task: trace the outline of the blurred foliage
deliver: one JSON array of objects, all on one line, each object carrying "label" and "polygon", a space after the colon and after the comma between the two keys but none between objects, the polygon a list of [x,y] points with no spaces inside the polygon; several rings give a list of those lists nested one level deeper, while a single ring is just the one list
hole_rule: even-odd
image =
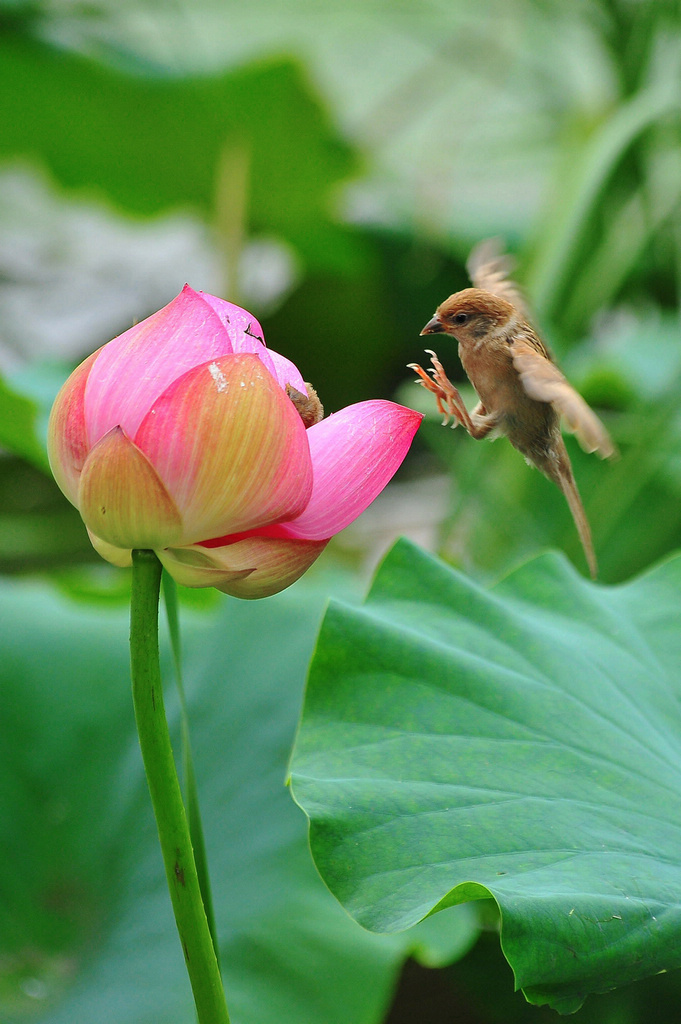
[{"label": "blurred foliage", "polygon": [[[127,678],[126,610],[76,604],[40,583],[0,585],[0,610],[5,629],[0,680],[5,710],[0,759],[0,817],[6,861],[0,905],[0,1018],[5,1024],[115,1021],[119,1024],[189,1024],[194,1018],[191,995],[167,895],[154,822],[137,744]],[[475,910],[462,907],[398,936],[371,935],[353,923],[325,890],[310,861],[304,819],[296,810],[283,784],[307,662],[327,588],[305,585],[264,603],[224,600],[210,615],[184,614],[186,682],[227,991],[235,1024],[325,1024],[381,1021],[401,962],[410,952],[420,963],[438,967],[467,951],[476,932]],[[177,701],[170,700],[170,715],[177,734]],[[271,644],[261,644],[264,616]],[[347,583],[336,577],[335,589],[347,590]]]},{"label": "blurred foliage", "polygon": [[[442,297],[466,283],[463,263],[470,243],[498,223],[519,251],[519,275],[536,307],[541,327],[578,386],[601,411],[622,452],[621,462],[603,466],[575,451],[577,478],[591,519],[604,580],[624,579],[677,545],[681,538],[678,466],[679,435],[674,420],[679,379],[658,373],[657,342],[673,337],[678,296],[681,180],[681,21],[677,3],[587,0],[575,5],[520,0],[502,7],[489,0],[476,15],[456,5],[331,8],[310,20],[302,5],[253,5],[248,16],[234,5],[205,5],[201,18],[181,4],[110,8],[105,4],[4,4],[0,101],[3,119],[0,155],[38,162],[62,188],[148,218],[175,209],[188,209],[208,223],[221,260],[225,294],[238,299],[239,259],[249,238],[277,238],[296,256],[297,282],[263,321],[270,344],[293,357],[318,389],[328,411],[369,396],[390,396],[405,377],[405,363],[420,356],[419,329]],[[422,431],[422,441],[452,473],[452,503],[442,534],[442,553],[471,572],[497,576],[539,547],[558,545],[583,564],[563,500],[503,442],[490,447],[434,427]],[[27,545],[3,565],[14,569],[50,557],[43,544]],[[369,84],[362,45],[377,53],[371,92],[360,100],[360,83]],[[439,351],[454,380],[462,375],[452,348]],[[492,12],[509,31],[503,43],[488,33]],[[556,64],[561,38],[575,41],[568,60]],[[410,405],[422,400],[416,388],[406,385],[400,396]],[[168,300],[185,281],[180,264]],[[221,20],[229,38],[207,35]],[[480,114],[474,125],[469,107],[475,94]],[[458,63],[455,43],[461,33],[466,45]],[[336,118],[318,88],[321,81],[331,98]],[[395,60],[397,41],[407,43],[402,60]],[[631,541],[643,516],[646,534]],[[129,325],[120,321],[109,326],[109,336]],[[9,436],[5,447],[26,458]],[[290,53],[274,43],[278,29]],[[343,31],[335,48],[328,30]],[[137,320],[153,311],[140,303]]]},{"label": "blurred foliage", "polygon": [[220,179],[221,164],[238,147],[246,152],[249,221],[254,231],[265,225],[297,246],[311,264],[322,268],[343,266],[343,228],[330,222],[325,206],[329,187],[355,169],[352,153],[331,129],[319,105],[310,96],[300,69],[292,61],[282,60],[254,65],[226,75],[180,79],[160,73],[132,76],[98,62],[58,50],[22,33],[6,33],[0,51],[3,80],[1,113],[6,127],[0,145],[2,156],[32,156],[46,162],[59,184],[69,188],[96,190],[122,208],[150,217],[170,207],[189,205],[214,218],[221,188],[229,189],[233,178]]},{"label": "blurred foliage", "polygon": [[[464,263],[471,244],[490,234],[502,235],[518,258],[518,277],[535,307],[539,325],[569,376],[604,419],[620,449],[620,460],[605,464],[569,445],[605,582],[623,581],[681,545],[681,346],[679,342],[679,284],[681,280],[681,13],[678,0],[505,0],[309,4],[303,0],[0,0],[0,160],[16,173],[39,171],[68,218],[75,201],[90,204],[111,219],[163,227],[166,215],[181,213],[202,226],[215,268],[214,278],[190,282],[238,301],[242,293],[263,323],[270,345],[295,359],[330,411],[366,397],[394,397],[429,412],[403,476],[431,506],[430,474],[450,474],[450,501],[440,526],[439,547],[445,558],[481,579],[495,579],[542,548],[559,546],[584,570],[582,554],[563,497],[503,441],[476,444],[461,432],[442,429],[427,395],[410,381],[405,363],[423,358],[419,331],[443,297],[466,284]],[[97,564],[79,519],[44,471],[45,417],[60,381],[84,354],[81,341],[68,346],[69,312],[80,304],[103,307],[87,351],[130,325],[129,305],[115,315],[70,272],[70,254],[45,218],[43,250],[19,260],[0,213],[0,348],[12,313],[19,330],[40,308],[64,343],[71,362],[39,368],[25,349],[23,367],[8,371],[0,396],[0,569],[6,573],[45,572],[82,604],[120,598],[121,576]],[[286,287],[262,289],[262,308],[241,280],[250,244],[271,239],[288,255],[293,270]],[[516,995],[514,1017],[487,979],[470,1020],[539,1019]],[[613,997],[600,998],[605,1020],[645,1021],[647,1012]],[[165,271],[164,302],[179,291],[189,272],[181,256]],[[139,270],[142,283],[131,299],[137,321],[157,308]],[[464,380],[453,347],[445,338],[439,353],[453,380]],[[60,259],[65,268],[57,298],[48,288]],[[120,273],[103,260],[104,276]]]},{"label": "blurred foliage", "polygon": [[0,443],[7,449],[21,456],[27,461],[44,471],[49,470],[44,449],[39,442],[36,433],[37,406],[30,399],[19,393],[0,380],[0,406],[3,412],[0,422]]}]

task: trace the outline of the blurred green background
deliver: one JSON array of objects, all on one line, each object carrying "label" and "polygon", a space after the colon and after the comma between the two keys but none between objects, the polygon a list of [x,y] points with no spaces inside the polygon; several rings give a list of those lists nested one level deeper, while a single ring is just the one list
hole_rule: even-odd
[{"label": "blurred green background", "polygon": [[[681,345],[679,314],[681,271],[681,6],[677,0],[421,0],[88,0],[4,0],[0,5],[0,562],[10,597],[36,586],[87,606],[125,594],[126,577],[97,562],[79,518],[51,482],[44,458],[45,419],[56,390],[79,359],[171,299],[185,283],[247,305],[262,322],[270,346],[294,359],[330,411],[370,397],[394,398],[428,413],[409,459],[384,497],[332,545],[301,591],[338,570],[356,591],[392,537],[404,532],[478,578],[492,581],[543,548],[560,546],[583,572],[583,558],[564,498],[505,442],[475,443],[460,430],[443,429],[427,394],[413,384],[406,362],[424,360],[419,330],[445,295],[466,285],[465,259],[478,240],[498,235],[517,257],[517,274],[536,311],[537,321],[568,376],[603,418],[618,444],[620,459],[605,465],[567,440],[593,533],[603,581],[617,584],[663,557],[681,542]],[[363,1022],[521,1021],[549,1019],[515,995],[489,919],[482,939],[457,966],[437,974],[410,963],[389,1009],[395,977]],[[678,1001],[679,977],[673,976],[586,1004],[583,1020],[643,1022],[651,991]],[[463,380],[453,343],[443,338],[437,350],[453,380]],[[0,955],[0,971],[16,972],[14,936]],[[218,599],[202,595],[207,616]]]}]

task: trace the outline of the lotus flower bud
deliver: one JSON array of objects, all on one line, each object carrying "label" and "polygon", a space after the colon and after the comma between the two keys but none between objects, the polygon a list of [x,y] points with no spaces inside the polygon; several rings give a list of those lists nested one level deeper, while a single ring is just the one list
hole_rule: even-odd
[{"label": "lotus flower bud", "polygon": [[332,536],[355,519],[381,491],[403,460],[422,417],[413,411],[387,401],[362,401],[322,420],[319,400],[292,362],[266,347],[259,322],[242,308],[186,286],[173,301],[87,358],[71,375],[55,400],[48,431],[48,454],[57,483],[82,516],[95,549],[114,565],[130,565],[132,548],[153,549],[175,580],[189,586],[212,586],[239,597],[252,598],[274,594],[297,580],[318,556]]}]

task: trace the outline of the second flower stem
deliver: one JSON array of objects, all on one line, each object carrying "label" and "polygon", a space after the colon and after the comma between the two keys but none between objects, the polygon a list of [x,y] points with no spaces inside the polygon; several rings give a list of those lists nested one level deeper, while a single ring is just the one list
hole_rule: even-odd
[{"label": "second flower stem", "polygon": [[140,746],[158,830],[173,909],[196,1006],[199,1024],[230,1024],[220,973],[202,900],[186,816],[172,750],[164,706],[158,647],[158,611],[161,565],[153,551],[137,550],[133,552],[133,569],[130,634],[133,699]]},{"label": "second flower stem", "polygon": [[171,576],[164,571],[162,577],[162,586],[167,614],[168,628],[175,669],[177,688],[180,702],[182,745],[182,783],[185,807],[203,903],[212,938],[218,966],[220,961],[216,927],[203,827],[198,800],[198,790],[194,767],[189,728],[189,719],[183,679],[177,592],[177,585]]}]

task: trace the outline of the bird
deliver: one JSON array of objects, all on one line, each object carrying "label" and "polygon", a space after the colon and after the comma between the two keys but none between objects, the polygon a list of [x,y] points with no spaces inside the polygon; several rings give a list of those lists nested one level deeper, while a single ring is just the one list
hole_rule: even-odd
[{"label": "bird", "polygon": [[453,417],[452,427],[461,424],[474,439],[504,435],[528,462],[556,484],[565,496],[581,541],[591,577],[597,578],[597,563],[590,530],[561,431],[561,419],[576,436],[584,450],[608,458],[617,453],[605,426],[564,376],[532,324],[529,309],[520,289],[511,279],[512,261],[502,250],[497,239],[480,243],[472,252],[466,265],[472,285],[445,298],[421,332],[421,336],[444,334],[457,339],[459,359],[480,401],[469,413],[456,387],[450,382],[435,351],[427,349],[432,365],[426,372],[418,363],[407,364],[419,375],[417,381],[434,394],[445,425]]}]

